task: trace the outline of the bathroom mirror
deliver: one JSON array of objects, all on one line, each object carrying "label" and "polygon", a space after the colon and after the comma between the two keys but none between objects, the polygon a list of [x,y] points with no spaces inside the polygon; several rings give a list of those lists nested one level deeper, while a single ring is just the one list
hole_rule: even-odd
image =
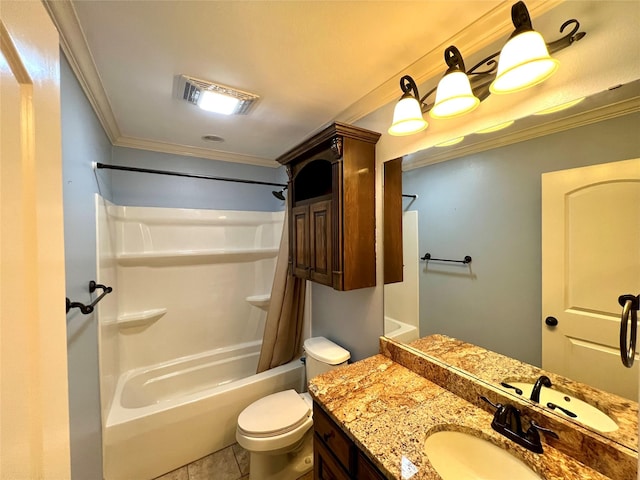
[{"label": "bathroom mirror", "polygon": [[[640,140],[636,137],[640,120],[640,80],[621,87],[592,95],[571,109],[553,114],[553,121],[562,122],[570,118],[589,118],[591,112],[606,111],[616,105],[629,104],[628,112],[623,109],[615,117],[509,145],[506,138],[550,122],[550,116],[532,116],[519,120],[508,129],[490,134],[499,146],[503,138],[506,146],[408,170],[403,173],[403,281],[384,286],[385,335],[397,341],[409,344],[419,338],[434,334],[443,334],[538,367],[542,364],[542,330],[554,328],[542,322],[552,312],[542,312],[541,179],[542,173],[640,157]],[[630,410],[635,409],[634,441],[628,441],[619,433],[595,432],[636,451],[638,371],[638,363],[631,369],[625,368],[613,352],[614,362],[609,375],[619,383],[632,385],[619,392],[602,385],[593,386],[631,399]],[[457,365],[448,358],[447,362],[495,385],[495,380],[487,376],[468,359]],[[589,383],[589,371],[599,367],[582,357],[583,374],[577,373],[572,380]],[[417,158],[428,158],[429,152],[417,152],[403,159],[408,163]],[[619,320],[602,335],[617,335]],[[433,260],[423,260],[428,252]],[[470,263],[464,263],[465,256],[471,257]],[[634,265],[634,271],[640,272],[640,265]]]}]

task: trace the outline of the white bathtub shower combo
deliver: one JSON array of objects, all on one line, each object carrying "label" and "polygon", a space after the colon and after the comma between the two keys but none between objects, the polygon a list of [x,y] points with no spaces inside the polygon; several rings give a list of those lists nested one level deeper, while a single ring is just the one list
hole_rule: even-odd
[{"label": "white bathtub shower combo", "polygon": [[244,408],[261,397],[287,389],[303,390],[303,364],[298,360],[257,375],[256,370],[283,221],[283,212],[245,212],[115,206],[97,196],[98,240],[98,281],[115,289],[98,307],[104,474],[105,480],[153,478],[234,443],[237,417]]}]

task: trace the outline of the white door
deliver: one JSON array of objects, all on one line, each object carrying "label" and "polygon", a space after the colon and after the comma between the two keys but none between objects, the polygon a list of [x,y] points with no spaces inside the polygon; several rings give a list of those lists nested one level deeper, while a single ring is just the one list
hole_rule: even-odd
[{"label": "white door", "polygon": [[69,432],[65,310],[63,306],[65,289],[62,202],[59,73],[59,41],[57,32],[41,2],[0,0],[0,479],[49,479],[64,480],[70,477]]},{"label": "white door", "polygon": [[[638,361],[631,370],[622,365],[619,350],[619,340],[621,308],[617,298],[623,294],[640,295],[640,159],[636,159],[550,173],[542,175],[542,365],[545,369],[636,401],[638,393]],[[545,324],[548,316],[557,319],[557,327]]]}]

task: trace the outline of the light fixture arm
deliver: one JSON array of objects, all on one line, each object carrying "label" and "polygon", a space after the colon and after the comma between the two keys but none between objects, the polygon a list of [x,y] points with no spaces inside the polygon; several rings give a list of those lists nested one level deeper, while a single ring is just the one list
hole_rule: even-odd
[{"label": "light fixture arm", "polygon": [[405,74],[400,80],[400,86],[402,91],[404,95],[411,95],[415,97],[413,98],[420,99],[419,94],[417,86],[415,82],[411,76]]},{"label": "light fixture arm", "polygon": [[569,25],[573,25],[573,29],[560,39],[547,43],[547,47],[550,54],[551,54],[568,47],[573,43],[583,38],[586,34],[585,32],[579,32],[580,24],[577,19],[571,19],[564,22],[560,28],[561,34]]},{"label": "light fixture arm", "polygon": [[515,29],[510,38],[524,32],[533,30],[532,22],[527,8],[523,1],[519,1],[512,6],[511,13],[512,22],[515,28]]},{"label": "light fixture arm", "polygon": [[449,68],[446,73],[446,74],[450,73],[454,71],[461,71],[466,73],[466,71],[464,63],[463,58],[460,52],[456,47],[452,45],[445,50],[444,55],[445,62]]}]

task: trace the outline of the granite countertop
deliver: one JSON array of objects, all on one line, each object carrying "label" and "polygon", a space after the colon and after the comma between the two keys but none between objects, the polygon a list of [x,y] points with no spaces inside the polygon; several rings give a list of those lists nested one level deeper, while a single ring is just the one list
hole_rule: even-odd
[{"label": "granite countertop", "polygon": [[[428,435],[440,430],[455,430],[474,434],[497,444],[522,460],[546,480],[570,480],[603,479],[608,478],[546,444],[542,455],[528,451],[494,431],[491,426],[492,415],[382,355],[376,355],[318,376],[310,380],[309,391],[314,399],[342,428],[355,443],[389,479],[406,479],[419,480],[440,478],[423,452],[423,444]],[[402,476],[401,469],[402,464],[415,466],[416,472],[413,476]]]},{"label": "granite countertop", "polygon": [[[632,449],[636,449],[638,444],[638,403],[567,378],[495,352],[444,335],[436,334],[410,342],[409,346],[454,367],[469,373],[484,381],[500,388],[500,382],[517,382],[534,383],[539,376],[545,375],[550,378],[554,389],[568,394],[576,398],[592,404],[612,418],[618,426],[618,430],[601,434],[618,443]],[[508,394],[517,395],[512,390],[504,389]]]}]

